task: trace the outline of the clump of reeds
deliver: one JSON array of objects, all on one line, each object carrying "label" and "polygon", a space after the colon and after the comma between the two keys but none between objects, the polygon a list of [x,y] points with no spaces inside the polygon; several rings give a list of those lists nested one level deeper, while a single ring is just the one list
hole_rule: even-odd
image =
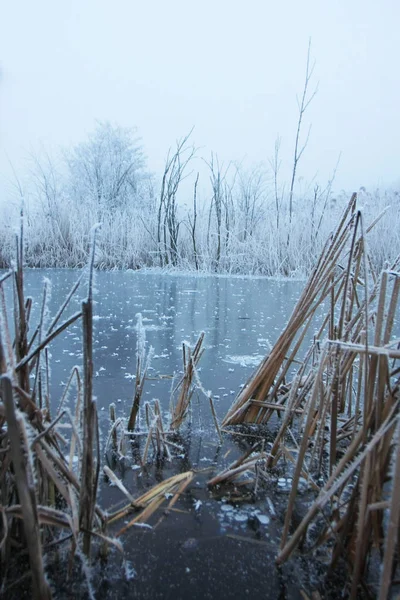
[{"label": "clump of reeds", "polygon": [[[105,453],[111,448],[114,456],[120,459],[126,459],[127,445],[126,441],[129,440],[135,464],[144,467],[154,460],[163,460],[172,461],[174,451],[182,452],[182,446],[175,442],[176,433],[186,418],[192,397],[195,390],[199,390],[207,396],[218,435],[222,439],[212,399],[211,393],[204,390],[200,381],[197,370],[197,366],[203,353],[204,333],[201,333],[193,349],[184,341],[183,346],[183,371],[179,376],[179,381],[173,388],[171,395],[170,413],[169,424],[164,423],[160,402],[157,398],[151,402],[147,402],[141,407],[141,401],[145,382],[148,377],[148,372],[153,354],[153,347],[146,351],[146,336],[140,312],[137,317],[136,371],[134,397],[128,420],[122,417],[116,418],[115,403],[110,404],[110,415],[111,427],[105,445]],[[144,413],[139,423],[139,417],[141,408]],[[169,379],[169,376],[161,376]]]},{"label": "clump of reeds", "polygon": [[[193,349],[189,346],[188,342],[183,342],[183,370],[179,377],[178,383],[173,386],[171,396],[169,424],[164,423],[160,402],[157,398],[151,402],[145,402],[143,409],[144,415],[141,420],[142,426],[138,426],[133,430],[139,416],[140,404],[148,369],[153,351],[151,347],[146,355],[145,342],[145,330],[139,313],[137,328],[137,366],[134,399],[126,431],[124,418],[116,418],[114,403],[110,407],[111,428],[106,443],[106,453],[111,444],[114,451],[121,459],[122,455],[121,448],[125,446],[125,440],[130,439],[136,463],[143,467],[153,460],[172,460],[174,451],[182,452],[182,446],[176,443],[175,439],[177,431],[186,419],[194,392],[198,391],[208,398],[212,416],[220,442],[222,444],[222,437],[215,410],[211,393],[206,391],[203,387],[200,380],[197,367],[203,353],[204,332],[201,333]],[[140,444],[144,440],[144,447]]]},{"label": "clump of reeds", "polygon": [[[386,598],[390,587],[395,550],[398,543],[399,505],[399,432],[400,384],[398,362],[400,355],[398,340],[391,340],[400,289],[399,259],[378,277],[374,272],[366,250],[366,235],[374,223],[364,232],[362,216],[356,209],[356,198],[354,194],[337,229],[329,239],[287,325],[269,354],[250,378],[224,419],[223,426],[241,423],[268,423],[273,415],[281,415],[281,424],[265,460],[264,471],[277,465],[281,458],[293,464],[294,474],[286,511],[278,563],[287,559],[298,545],[309,537],[312,545],[330,542],[332,569],[342,558],[348,567],[350,598],[356,598],[360,587],[369,593],[365,575],[371,554],[378,549],[383,557],[379,599]],[[302,476],[318,494],[304,518],[290,536],[293,515]],[[330,303],[318,332],[305,356],[301,357],[301,345],[317,311],[322,311],[323,301]],[[312,533],[311,523],[318,526],[318,536]],[[294,368],[296,372],[290,381],[289,375]],[[226,479],[226,472],[218,477]]]},{"label": "clump of reeds", "polygon": [[162,459],[164,457],[171,461],[171,455],[170,448],[173,444],[169,439],[169,435],[171,432],[165,429],[162,416],[161,407],[159,401],[155,400],[153,407],[148,403],[146,403],[145,407],[147,430],[148,431],[145,445],[143,455],[141,459],[142,466],[147,463],[150,445],[153,446],[155,456]]},{"label": "clump of reeds", "polygon": [[112,452],[115,453],[118,458],[122,460],[125,456],[126,452],[126,437],[127,433],[125,429],[126,423],[123,417],[116,418],[116,410],[115,403],[111,403],[109,407],[111,427],[105,444],[105,454],[107,454],[109,448],[111,445]]},{"label": "clump of reeds", "polygon": [[[115,403],[109,405],[111,428],[109,432],[105,446],[106,455],[111,445],[113,453],[120,459],[125,459],[127,446],[126,441],[128,438],[137,440],[146,433],[138,430],[137,423],[144,386],[147,376],[153,354],[153,349],[151,346],[146,352],[146,334],[142,319],[142,315],[138,312],[137,317],[136,332],[137,336],[136,349],[136,370],[134,394],[132,404],[127,422],[123,417],[116,418]],[[149,447],[146,443],[146,456]],[[146,416],[148,412],[148,408],[146,405]]]},{"label": "clump of reeds", "polygon": [[[286,560],[314,522],[319,526],[319,543],[333,542],[331,558],[333,568],[342,558],[346,561],[351,578],[350,597],[355,599],[360,588],[369,589],[364,579],[370,555],[379,549],[384,554],[380,598],[386,598],[389,590],[394,553],[395,528],[385,526],[385,514],[389,524],[398,523],[398,483],[396,476],[399,448],[398,428],[400,401],[400,381],[396,364],[400,357],[397,341],[390,341],[394,314],[400,287],[400,272],[382,272],[377,289],[378,304],[372,311],[375,323],[372,343],[335,340],[327,342],[310,392],[309,403],[305,408],[305,419],[302,439],[296,451],[295,468],[278,561]],[[326,461],[327,479],[307,514],[290,539],[289,532],[301,471],[320,474],[323,468]],[[280,440],[273,446],[276,452],[285,445],[282,430]],[[314,440],[313,450],[309,450],[310,440]]]}]

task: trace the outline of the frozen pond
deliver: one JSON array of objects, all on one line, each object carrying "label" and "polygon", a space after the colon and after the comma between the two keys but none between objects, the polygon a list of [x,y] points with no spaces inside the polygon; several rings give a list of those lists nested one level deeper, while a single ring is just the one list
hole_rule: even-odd
[{"label": "frozen pond", "polygon": [[[93,583],[97,598],[135,597],[140,598],[241,598],[255,596],[269,599],[301,597],[299,591],[302,578],[307,589],[307,568],[294,561],[278,570],[274,565],[290,482],[279,476],[272,478],[270,488],[258,499],[245,492],[233,500],[211,494],[206,485],[207,481],[243,453],[247,449],[246,441],[226,436],[222,445],[218,442],[207,401],[201,395],[193,400],[191,423],[184,426],[180,440],[184,451],[172,463],[158,462],[141,469],[131,461],[109,464],[135,497],[150,486],[178,472],[194,470],[195,476],[177,504],[177,512],[171,512],[154,528],[131,528],[123,541],[129,569],[123,568],[120,555],[112,550],[106,562],[94,564]],[[302,282],[203,276],[166,275],[135,272],[99,272],[95,274],[94,337],[94,392],[97,398],[103,443],[109,430],[109,403],[116,402],[117,417],[128,417],[133,395],[136,364],[136,316],[140,311],[146,330],[147,343],[155,348],[149,380],[145,384],[143,401],[158,398],[165,413],[169,407],[171,379],[159,379],[160,375],[172,375],[181,369],[183,340],[193,345],[201,331],[205,331],[205,353],[201,360],[199,372],[204,389],[212,391],[218,418],[222,419],[238,391],[281,332],[302,289]],[[65,384],[74,365],[82,363],[81,326],[79,322],[60,336],[51,346],[51,385],[53,406],[57,406]],[[72,270],[27,270],[25,278],[26,292],[35,299],[32,329],[38,317],[44,276],[52,282],[48,311],[53,317],[80,273]],[[102,479],[99,502],[106,509],[124,504],[120,491]],[[64,585],[59,571],[48,573],[57,588],[59,598],[70,598],[70,583]],[[75,313],[86,293],[84,282],[69,310]],[[85,598],[83,582],[74,596]]]},{"label": "frozen pond", "polygon": [[[95,391],[100,412],[112,402],[117,402],[118,416],[127,415],[132,399],[136,366],[136,314],[141,312],[148,345],[153,346],[155,352],[150,375],[171,375],[182,368],[182,342],[187,341],[193,345],[201,331],[205,332],[205,352],[200,364],[200,374],[205,389],[212,391],[219,418],[225,414],[239,388],[268,351],[269,345],[274,343],[286,322],[302,289],[302,282],[203,276],[164,275],[138,272],[101,272],[95,274],[94,345]],[[50,314],[54,315],[79,275],[76,270],[27,270],[25,278],[26,294],[34,297],[37,315],[42,294],[44,276],[51,280]],[[52,346],[52,380],[62,386],[66,381],[73,366],[81,362],[81,327],[79,322],[66,331]],[[145,385],[144,399],[158,398],[168,409],[170,383],[153,381]],[[77,293],[70,312],[80,309],[80,300],[86,293],[84,283]]]}]

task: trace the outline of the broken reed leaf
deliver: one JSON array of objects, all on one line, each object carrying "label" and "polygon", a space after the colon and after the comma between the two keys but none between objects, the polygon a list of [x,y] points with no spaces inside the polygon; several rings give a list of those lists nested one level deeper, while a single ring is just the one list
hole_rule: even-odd
[{"label": "broken reed leaf", "polygon": [[218,485],[222,483],[230,482],[234,480],[240,475],[249,471],[255,471],[258,463],[265,460],[266,456],[265,453],[261,453],[253,458],[247,460],[238,466],[224,471],[207,482],[208,487],[212,487]]},{"label": "broken reed leaf", "polygon": [[122,482],[115,474],[107,465],[104,465],[103,470],[106,475],[111,482],[112,483],[117,486],[130,502],[132,506],[136,506],[135,501],[132,495],[128,491]]},{"label": "broken reed leaf", "polygon": [[[143,523],[148,521],[154,513],[161,505],[165,501],[168,494],[178,494],[175,499],[171,507],[175,504],[179,494],[183,492],[192,479],[194,474],[192,470],[176,475],[154,486],[144,494],[134,501],[135,506],[144,506],[143,510],[117,533],[116,537],[123,535],[129,528],[137,523]],[[126,509],[123,509],[120,514],[125,517]],[[115,516],[114,521],[119,516]]]}]

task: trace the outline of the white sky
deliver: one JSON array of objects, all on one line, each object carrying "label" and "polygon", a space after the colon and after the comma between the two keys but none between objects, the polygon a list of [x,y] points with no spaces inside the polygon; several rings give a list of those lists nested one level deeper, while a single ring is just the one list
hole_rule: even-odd
[{"label": "white sky", "polygon": [[20,174],[24,168],[23,155],[42,146],[50,150],[82,141],[98,119],[139,128],[151,169],[160,172],[168,147],[195,125],[193,140],[207,158],[212,149],[224,160],[266,161],[271,157],[278,132],[282,138],[282,157],[288,167],[292,156],[297,117],[296,95],[302,91],[308,38],[312,37],[312,55],[316,59],[315,82],[319,81],[319,91],[308,112],[304,125],[312,122],[311,139],[298,173],[310,179],[318,172],[318,179],[324,183],[334,168],[339,152],[343,152],[336,185],[351,191],[360,187],[399,182],[400,101],[400,1],[392,0],[198,0],[3,0],[0,23],[0,193],[6,201],[10,159]]}]

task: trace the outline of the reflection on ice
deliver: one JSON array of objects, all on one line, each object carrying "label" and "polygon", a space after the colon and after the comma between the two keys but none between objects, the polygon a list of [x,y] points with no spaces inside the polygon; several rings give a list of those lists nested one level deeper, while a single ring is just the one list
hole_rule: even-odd
[{"label": "reflection on ice", "polygon": [[238,364],[244,367],[252,366],[253,367],[257,366],[264,357],[263,355],[233,355],[235,356],[227,355],[222,361],[229,363]]}]

